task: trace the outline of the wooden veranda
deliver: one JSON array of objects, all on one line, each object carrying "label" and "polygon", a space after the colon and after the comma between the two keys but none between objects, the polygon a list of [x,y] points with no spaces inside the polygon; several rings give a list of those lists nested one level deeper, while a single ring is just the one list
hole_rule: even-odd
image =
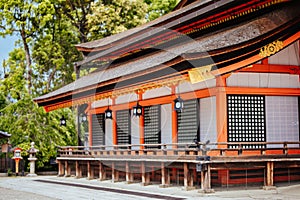
[{"label": "wooden veranda", "polygon": [[[83,177],[90,179],[98,178],[100,180],[110,179],[113,181],[140,182],[144,185],[148,185],[151,182],[160,183],[160,187],[166,187],[172,184],[172,182],[182,182],[186,190],[193,189],[197,182],[203,192],[212,192],[212,183],[224,185],[233,184],[259,182],[267,189],[273,188],[275,182],[300,180],[300,142],[262,142],[256,145],[263,145],[265,148],[253,149],[246,146],[251,143],[213,143],[183,144],[157,144],[99,146],[82,147],[67,146],[58,148],[57,161],[59,165],[58,176],[69,176],[73,175],[78,178]],[[289,174],[282,175],[279,169],[287,169]],[[233,145],[238,145],[238,148],[227,148]],[[229,172],[238,170],[236,174]],[[243,176],[240,172],[244,172]]]}]

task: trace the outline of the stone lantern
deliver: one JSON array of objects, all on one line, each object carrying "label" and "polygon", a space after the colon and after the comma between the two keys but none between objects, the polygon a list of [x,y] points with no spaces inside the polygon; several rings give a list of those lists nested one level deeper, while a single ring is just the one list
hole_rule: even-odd
[{"label": "stone lantern", "polygon": [[31,142],[31,147],[27,152],[29,153],[29,157],[28,159],[30,162],[30,173],[26,176],[37,176],[37,174],[35,172],[35,161],[37,160],[36,155],[36,154],[39,150],[34,148],[34,142]]}]

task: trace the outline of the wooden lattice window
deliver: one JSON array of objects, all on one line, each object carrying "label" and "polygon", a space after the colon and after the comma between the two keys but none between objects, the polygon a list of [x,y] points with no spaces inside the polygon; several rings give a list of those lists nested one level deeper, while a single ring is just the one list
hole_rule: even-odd
[{"label": "wooden lattice window", "polygon": [[160,105],[155,105],[157,106],[150,106],[144,107],[144,143],[147,144],[160,144],[161,142],[161,112]]},{"label": "wooden lattice window", "polygon": [[129,110],[121,110],[116,112],[117,133],[117,144],[131,144],[131,134],[130,128],[131,130],[130,121],[130,114]]},{"label": "wooden lattice window", "polygon": [[184,103],[183,110],[177,114],[178,135],[178,143],[193,143],[195,139],[196,140],[199,141],[199,104],[198,99],[193,99],[191,100],[184,101]]},{"label": "wooden lattice window", "polygon": [[[228,119],[228,142],[245,142],[250,144],[243,144],[242,147],[245,148],[264,148],[266,145],[257,143],[266,141],[265,110],[265,96],[243,95],[227,95]],[[236,148],[240,145],[229,145],[229,148]]]},{"label": "wooden lattice window", "polygon": [[94,146],[101,145],[105,145],[105,125],[104,114],[95,114],[97,115],[92,115],[92,145]]}]

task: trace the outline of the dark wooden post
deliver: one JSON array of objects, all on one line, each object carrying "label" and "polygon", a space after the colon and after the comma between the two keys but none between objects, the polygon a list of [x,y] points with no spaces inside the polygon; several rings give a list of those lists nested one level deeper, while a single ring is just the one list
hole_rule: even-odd
[{"label": "dark wooden post", "polygon": [[165,163],[161,163],[161,183],[160,187],[168,187],[170,184],[170,177],[169,168],[168,170],[165,166]]},{"label": "dark wooden post", "polygon": [[126,162],[126,182],[128,183],[132,183],[133,181],[133,175],[130,171],[130,166],[129,162]]},{"label": "dark wooden post", "polygon": [[145,162],[142,162],[141,165],[142,179],[142,185],[145,186],[149,185],[150,183],[150,177],[148,172],[146,172],[146,167]]},{"label": "dark wooden post", "polygon": [[116,170],[115,166],[115,162],[112,162],[112,182],[118,182],[119,180],[119,172],[120,171]]},{"label": "dark wooden post", "polygon": [[71,173],[71,169],[69,164],[68,161],[65,161],[65,177],[70,177]]},{"label": "dark wooden post", "polygon": [[106,179],[106,174],[103,163],[100,162],[99,165],[99,180],[102,181]]},{"label": "dark wooden post", "polygon": [[91,180],[92,179],[94,178],[94,170],[92,164],[91,166],[91,161],[88,161],[87,164],[87,179]]},{"label": "dark wooden post", "polygon": [[189,165],[188,163],[184,163],[184,186],[185,190],[189,190],[196,189],[193,186],[193,178],[192,174],[189,169]]},{"label": "dark wooden post", "polygon": [[64,165],[62,161],[57,161],[58,163],[58,176],[64,176]]},{"label": "dark wooden post", "polygon": [[211,177],[210,164],[206,164],[206,165],[201,173],[201,191],[205,193],[213,193],[214,191],[211,187]]},{"label": "dark wooden post", "polygon": [[79,161],[76,161],[76,178],[81,178],[82,176],[82,171]]},{"label": "dark wooden post", "polygon": [[277,188],[273,185],[274,183],[273,184],[274,170],[274,162],[270,161],[268,161],[267,164],[266,179],[266,184],[263,188],[266,190],[269,190]]}]

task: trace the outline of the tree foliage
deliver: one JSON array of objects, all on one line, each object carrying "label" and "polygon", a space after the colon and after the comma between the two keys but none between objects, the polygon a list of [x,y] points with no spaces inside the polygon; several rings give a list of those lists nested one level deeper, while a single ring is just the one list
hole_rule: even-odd
[{"label": "tree foliage", "polygon": [[[15,35],[19,37],[16,47],[10,54],[8,60],[3,62],[4,74],[0,75],[0,130],[6,131],[12,135],[10,139],[13,146],[18,146],[26,150],[30,148],[30,142],[35,142],[36,148],[40,150],[38,154],[38,166],[42,166],[55,156],[55,146],[70,145],[77,145],[77,137],[75,125],[74,110],[67,108],[54,111],[47,113],[33,102],[33,98],[54,90],[74,80],[74,62],[82,60],[82,56],[73,45],[101,38],[127,30],[154,19],[172,10],[176,4],[177,0],[0,0],[0,36]],[[66,117],[68,122],[66,127],[60,125],[59,120],[62,116]]]},{"label": "tree foliage", "polygon": [[[12,135],[10,139],[11,143],[15,146],[18,146],[26,150],[30,148],[30,142],[34,141],[41,154],[38,161],[38,166],[43,166],[45,162],[49,161],[50,157],[54,157],[56,153],[55,147],[59,145],[67,145],[76,144],[76,134],[74,134],[74,126],[73,114],[70,109],[59,110],[51,113],[46,113],[43,108],[39,107],[33,102],[32,97],[28,92],[27,88],[25,85],[26,80],[23,76],[25,72],[25,57],[23,49],[19,48],[10,53],[10,57],[7,63],[10,67],[9,75],[4,79],[0,81],[0,92],[7,102],[7,105],[1,108],[0,125],[1,129],[6,131]],[[59,120],[62,115],[69,116],[69,122],[67,127],[59,127]]]},{"label": "tree foliage", "polygon": [[145,4],[146,2],[149,6],[148,12],[147,13],[148,17],[148,21],[151,21],[159,17],[168,13],[173,10],[174,7],[178,4],[179,0],[145,0]]},{"label": "tree foliage", "polygon": [[92,4],[91,9],[92,13],[87,16],[88,21],[88,25],[90,32],[90,39],[97,39],[118,33],[122,32],[142,24],[146,22],[146,12],[148,7],[146,3],[141,0],[134,0],[136,1],[128,0],[112,0],[108,1],[100,1]]}]

